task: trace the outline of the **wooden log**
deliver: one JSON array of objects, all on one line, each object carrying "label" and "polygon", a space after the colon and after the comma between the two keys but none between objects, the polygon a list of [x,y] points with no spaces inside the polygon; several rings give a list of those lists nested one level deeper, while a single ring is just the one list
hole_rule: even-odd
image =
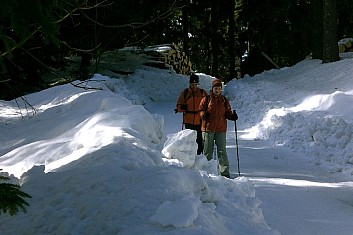
[{"label": "wooden log", "polygon": [[346,48],[345,49],[345,45],[341,44],[338,45],[339,53],[341,53],[345,52]]},{"label": "wooden log", "polygon": [[346,49],[350,49],[352,46],[352,41],[348,40],[347,41],[345,44]]},{"label": "wooden log", "polygon": [[155,60],[159,60],[165,63],[166,67],[174,69],[174,71],[178,73],[187,75],[191,74],[192,68],[192,64],[185,52],[179,50],[178,47],[177,48],[175,44],[173,44],[171,49],[164,53],[164,57],[160,58],[155,58]]}]

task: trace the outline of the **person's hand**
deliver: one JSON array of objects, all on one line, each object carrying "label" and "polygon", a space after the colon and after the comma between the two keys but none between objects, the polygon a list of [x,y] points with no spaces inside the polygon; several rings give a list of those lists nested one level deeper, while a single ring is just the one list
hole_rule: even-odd
[{"label": "person's hand", "polygon": [[188,105],[186,104],[181,104],[180,107],[181,110],[187,111],[188,107]]},{"label": "person's hand", "polygon": [[234,109],[231,117],[231,120],[235,121],[238,120],[238,116],[235,110]]},{"label": "person's hand", "polygon": [[208,119],[209,115],[208,111],[205,111],[203,115],[202,116],[203,119],[206,120]]}]

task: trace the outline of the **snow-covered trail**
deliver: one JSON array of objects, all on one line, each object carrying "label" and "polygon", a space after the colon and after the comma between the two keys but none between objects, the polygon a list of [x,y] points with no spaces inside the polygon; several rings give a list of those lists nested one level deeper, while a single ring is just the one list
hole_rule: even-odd
[{"label": "snow-covered trail", "polygon": [[[266,141],[245,140],[241,138],[242,132],[238,129],[238,140],[241,175],[248,177],[254,183],[256,190],[256,196],[263,202],[261,207],[266,221],[271,228],[277,229],[284,235],[330,235],[334,234],[345,235],[353,235],[353,182],[338,173],[332,173],[323,166],[317,166],[307,158],[284,147],[274,147]],[[170,102],[150,104],[146,108],[152,113],[156,113],[164,116],[164,133],[167,135],[181,130],[181,114],[175,114],[173,111],[175,103]],[[228,121],[227,144],[227,150],[232,175],[238,175],[234,123]]]},{"label": "snow-covered trail", "polygon": [[[266,141],[243,140],[238,137],[240,165],[241,174],[249,178],[255,186],[256,190],[256,195],[263,203],[261,207],[266,221],[271,228],[277,229],[284,235],[301,235],[305,234],[316,235],[330,235],[335,234],[344,235],[353,234],[353,182],[339,173],[331,173],[327,167],[315,165],[310,159],[283,147],[273,147]],[[237,173],[237,165],[235,147],[231,145],[235,140],[232,133],[228,131],[227,142],[229,146],[228,151],[232,172]],[[237,133],[241,137],[241,131]],[[230,124],[228,130],[232,129]]]}]

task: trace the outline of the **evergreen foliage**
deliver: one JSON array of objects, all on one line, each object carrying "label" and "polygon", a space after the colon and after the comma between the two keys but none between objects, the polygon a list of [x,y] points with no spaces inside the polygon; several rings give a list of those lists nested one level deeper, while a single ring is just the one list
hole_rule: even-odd
[{"label": "evergreen foliage", "polygon": [[[0,214],[3,213],[7,213],[11,215],[16,215],[19,211],[20,210],[25,213],[27,211],[25,206],[29,206],[29,204],[23,199],[26,198],[31,198],[31,196],[24,192],[20,190],[20,186],[18,185],[13,184],[9,183],[0,183]],[[9,180],[9,178],[4,176],[0,176],[0,180]]]},{"label": "evergreen foliage", "polygon": [[[321,59],[326,49],[323,43],[323,21],[329,20],[323,17],[323,0],[263,0],[226,0],[222,1],[180,0],[167,0],[163,1],[151,0],[57,0],[53,1],[37,0],[33,1],[19,0],[3,0],[0,10],[0,99],[13,99],[34,88],[47,86],[41,77],[43,73],[62,68],[68,63],[64,58],[73,55],[82,57],[76,78],[85,79],[95,72],[89,70],[92,59],[98,64],[102,55],[110,51],[127,46],[144,47],[159,44],[180,44],[192,62],[194,70],[216,76],[226,81],[235,76],[235,68],[241,63],[241,75],[248,74],[252,75],[275,67],[274,63],[280,67],[290,66],[302,60],[312,52],[313,58]],[[337,5],[337,35],[330,35],[329,42],[334,38],[353,37],[353,7],[350,0],[342,0]],[[332,2],[337,0],[325,0],[325,2]],[[264,55],[272,59],[271,63]],[[338,42],[331,42],[331,46]]]}]

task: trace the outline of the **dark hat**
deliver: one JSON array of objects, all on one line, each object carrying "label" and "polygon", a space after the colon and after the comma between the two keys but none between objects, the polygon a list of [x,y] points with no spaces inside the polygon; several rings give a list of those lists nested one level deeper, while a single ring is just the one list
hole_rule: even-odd
[{"label": "dark hat", "polygon": [[194,74],[193,73],[190,77],[189,83],[199,83],[199,79],[198,75]]},{"label": "dark hat", "polygon": [[222,88],[222,81],[219,79],[214,79],[212,83],[212,88],[216,86],[221,86]]}]

